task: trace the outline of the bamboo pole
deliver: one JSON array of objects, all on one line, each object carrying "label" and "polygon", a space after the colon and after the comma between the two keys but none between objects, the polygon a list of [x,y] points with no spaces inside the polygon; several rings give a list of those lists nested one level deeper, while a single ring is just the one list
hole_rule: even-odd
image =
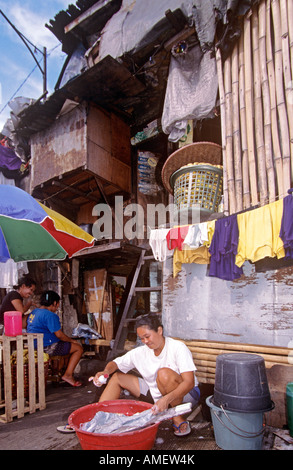
[{"label": "bamboo pole", "polygon": [[274,67],[272,47],[271,26],[271,0],[266,0],[266,46],[267,66],[269,82],[270,99],[271,111],[271,127],[272,139],[274,155],[274,160],[277,178],[278,192],[279,197],[283,197],[285,192],[284,190],[283,177],[283,166],[279,136],[278,129],[278,123],[276,99],[276,88]]},{"label": "bamboo pole", "polygon": [[280,0],[281,29],[282,58],[283,64],[283,70],[285,91],[286,105],[288,119],[290,142],[291,169],[290,188],[293,174],[293,111],[292,80],[290,64],[289,34],[288,19],[287,0]]},{"label": "bamboo pole", "polygon": [[226,122],[226,160],[228,183],[229,202],[230,214],[236,213],[236,205],[235,188],[234,173],[233,142],[232,111],[232,94],[231,71],[231,58],[230,56],[225,60],[224,67],[224,76],[225,98]]},{"label": "bamboo pole", "polygon": [[246,120],[245,95],[244,63],[244,38],[243,33],[240,38],[239,45],[239,99],[240,117],[241,135],[242,157],[242,166],[243,188],[243,201],[244,209],[249,208],[251,204],[250,191],[249,176],[248,153],[247,139]]},{"label": "bamboo pole", "polygon": [[225,102],[224,83],[223,78],[222,61],[220,49],[218,48],[216,51],[216,60],[218,81],[220,102],[221,122],[221,137],[222,143],[223,165],[223,185],[224,207],[224,213],[229,213],[229,202],[227,176],[226,151],[226,123]]},{"label": "bamboo pole", "polygon": [[203,377],[200,379],[200,383],[210,384],[214,384],[215,382],[215,378],[207,378]]},{"label": "bamboo pole", "polygon": [[290,59],[291,65],[291,75],[293,79],[293,4],[292,0],[287,0],[288,23],[289,39],[290,51],[291,61]]},{"label": "bamboo pole", "polygon": [[197,364],[196,363],[197,370],[196,374],[201,373],[199,372],[203,372],[209,374],[215,374],[215,369],[217,368],[213,367],[204,366],[206,367],[204,367]]},{"label": "bamboo pole", "polygon": [[251,28],[250,15],[247,15],[244,19],[244,61],[245,83],[245,97],[246,119],[247,134],[248,154],[249,171],[251,192],[251,201],[252,205],[258,205],[258,197],[257,178],[256,169],[254,135],[253,116],[253,98],[252,75],[251,39]]},{"label": "bamboo pole", "polygon": [[262,0],[259,6],[258,14],[259,20],[259,46],[260,68],[260,73],[262,92],[263,101],[262,105],[263,109],[264,127],[264,134],[265,156],[267,173],[268,183],[268,191],[269,203],[275,202],[276,196],[275,174],[273,158],[273,152],[271,132],[270,94],[266,58],[266,5],[265,0]]},{"label": "bamboo pole", "polygon": [[[198,371],[196,371],[196,375],[198,379],[203,379],[201,378],[207,379],[214,380],[215,376],[215,374],[214,373],[210,373]],[[201,382],[202,382],[202,380],[198,380]]]},{"label": "bamboo pole", "polygon": [[265,157],[264,134],[263,112],[262,103],[262,97],[260,77],[259,39],[259,34],[258,15],[254,9],[251,19],[252,39],[253,61],[254,96],[255,118],[255,136],[257,155],[258,177],[259,185],[260,201],[261,205],[265,205],[268,201],[268,191],[266,169]]},{"label": "bamboo pole", "polygon": [[284,196],[291,185],[291,168],[290,155],[289,134],[288,123],[284,92],[283,81],[283,71],[281,29],[280,7],[279,0],[272,0],[271,4],[272,6],[272,14],[274,34],[275,54],[274,53],[275,65],[276,93],[277,101],[277,107],[279,118],[279,125],[281,138],[281,142],[283,166],[283,180]]},{"label": "bamboo pole", "polygon": [[[194,363],[197,369],[196,371],[196,375],[199,376],[199,375],[202,376],[209,375],[207,376],[211,377],[213,373],[214,376],[216,371],[216,367],[214,368],[206,368],[198,366],[198,364],[196,360],[194,360]],[[267,369],[269,369],[275,365],[277,364],[275,362],[267,361],[264,358],[264,364]],[[282,363],[278,363],[278,365],[284,366],[286,364]]]},{"label": "bamboo pole", "polygon": [[235,185],[236,207],[236,211],[238,212],[243,210],[242,178],[241,146],[240,126],[239,105],[239,71],[238,48],[238,44],[236,43],[233,49],[232,56],[232,63],[231,67],[232,71],[232,93],[233,115],[232,125],[233,137],[234,168],[235,176]]},{"label": "bamboo pole", "polygon": [[197,366],[201,366],[214,367],[216,366],[216,361],[210,360],[202,360],[197,358],[196,361]]},{"label": "bamboo pole", "polygon": [[[224,349],[220,349],[216,350],[212,348],[189,347],[190,350],[194,359],[209,360],[207,358],[214,359],[220,354],[225,354],[239,352],[239,351],[232,348],[229,350]],[[288,356],[275,355],[271,354],[265,354],[261,352],[256,353],[269,362],[281,364],[288,364]]]},{"label": "bamboo pole", "polygon": [[214,341],[204,340],[184,340],[183,342],[189,347],[197,347],[219,349],[243,351],[256,353],[261,352],[265,354],[271,354],[275,355],[288,356],[291,350],[290,348],[279,347],[277,346],[259,345],[243,343],[235,343]]}]

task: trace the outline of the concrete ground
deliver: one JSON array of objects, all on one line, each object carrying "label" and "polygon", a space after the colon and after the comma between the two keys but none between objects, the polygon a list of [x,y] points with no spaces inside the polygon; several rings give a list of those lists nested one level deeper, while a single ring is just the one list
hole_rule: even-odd
[{"label": "concrete ground", "polygon": [[[0,450],[82,450],[76,434],[63,434],[57,431],[57,427],[67,423],[68,416],[75,410],[80,407],[94,402],[95,392],[92,385],[86,385],[77,389],[66,387],[53,388],[50,384],[47,390],[46,409],[32,414],[26,414],[23,418],[19,419],[14,418],[13,423],[0,423]],[[162,422],[160,426],[154,449],[159,450],[185,450],[198,448],[207,449],[217,449],[213,435],[210,423],[206,422],[202,422],[192,423],[192,434],[183,438],[177,438],[173,435],[171,423],[167,422]]]},{"label": "concrete ground", "polygon": [[[76,434],[64,434],[57,431],[57,427],[66,423],[70,414],[78,408],[98,401],[101,390],[87,380],[94,372],[103,368],[103,364],[95,360],[84,360],[77,372],[78,379],[83,382],[83,386],[76,388],[64,385],[48,383],[46,390],[46,410],[39,410],[32,414],[27,413],[22,419],[14,418],[13,422],[7,423],[0,423],[0,450],[82,450]],[[200,413],[191,423],[192,433],[188,436],[177,438],[173,433],[171,421],[165,421],[160,424],[153,450],[214,450],[219,449],[215,442],[211,422],[204,419]],[[130,395],[122,398],[134,399]]]},{"label": "concrete ground", "polygon": [[[79,378],[83,383],[83,387],[75,388],[65,385],[48,384],[46,390],[46,409],[32,414],[27,413],[22,419],[14,418],[12,423],[0,423],[0,450],[82,450],[80,443],[76,434],[64,434],[57,431],[58,426],[66,424],[69,416],[72,412],[81,407],[98,401],[101,390],[94,386],[92,382],[88,382],[88,377],[101,368],[99,362],[93,361],[85,361],[79,371]],[[190,421],[192,431],[190,435],[178,438],[173,433],[171,420],[160,423],[153,450],[158,451],[176,451],[221,450],[216,443],[210,418],[203,407],[201,412]],[[273,449],[273,433],[269,432],[265,440],[264,449]],[[287,448],[283,446],[282,451]],[[132,397],[122,397],[131,399]]]}]

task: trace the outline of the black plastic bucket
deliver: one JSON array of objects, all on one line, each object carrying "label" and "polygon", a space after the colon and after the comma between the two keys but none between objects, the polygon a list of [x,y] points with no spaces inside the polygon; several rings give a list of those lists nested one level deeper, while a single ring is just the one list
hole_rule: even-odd
[{"label": "black plastic bucket", "polygon": [[231,411],[252,413],[250,412],[265,412],[274,409],[274,403],[272,402],[268,385],[264,360],[261,356],[255,354],[239,353],[230,353],[217,356],[216,365],[215,384],[214,388],[213,403],[217,406],[222,407]]}]

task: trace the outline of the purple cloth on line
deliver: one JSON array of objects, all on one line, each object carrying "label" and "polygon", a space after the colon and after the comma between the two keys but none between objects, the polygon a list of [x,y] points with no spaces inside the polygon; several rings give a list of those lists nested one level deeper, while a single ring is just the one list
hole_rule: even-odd
[{"label": "purple cloth on line", "polygon": [[226,280],[231,280],[238,279],[243,273],[243,269],[235,265],[235,258],[238,250],[239,232],[237,219],[237,215],[232,215],[221,219],[220,219],[215,222],[215,229],[209,251],[211,255],[210,263],[209,276],[216,277]]},{"label": "purple cloth on line", "polygon": [[17,156],[13,149],[4,146],[0,144],[0,168],[5,168],[11,170],[19,170],[20,167],[22,163],[21,159]]},{"label": "purple cloth on line", "polygon": [[283,199],[283,211],[280,231],[279,235],[283,242],[285,251],[285,258],[293,258],[293,196],[290,194]]}]

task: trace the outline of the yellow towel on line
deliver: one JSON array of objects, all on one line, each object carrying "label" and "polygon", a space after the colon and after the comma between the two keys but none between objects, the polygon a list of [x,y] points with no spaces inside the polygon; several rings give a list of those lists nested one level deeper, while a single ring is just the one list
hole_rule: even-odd
[{"label": "yellow towel on line", "polygon": [[241,267],[246,260],[255,262],[266,257],[274,257],[281,258],[285,256],[285,252],[282,239],[279,236],[283,211],[283,199],[247,212],[237,215],[238,226],[239,230],[239,237],[238,250],[235,261],[237,266]]},{"label": "yellow towel on line", "polygon": [[173,255],[173,277],[175,278],[182,268],[182,264],[189,264],[193,263],[198,264],[208,264],[210,260],[209,246],[210,246],[215,228],[215,220],[213,221],[208,221],[207,224],[208,240],[201,246],[197,248],[193,249],[189,249],[185,247],[184,249],[180,251],[176,248]]}]

